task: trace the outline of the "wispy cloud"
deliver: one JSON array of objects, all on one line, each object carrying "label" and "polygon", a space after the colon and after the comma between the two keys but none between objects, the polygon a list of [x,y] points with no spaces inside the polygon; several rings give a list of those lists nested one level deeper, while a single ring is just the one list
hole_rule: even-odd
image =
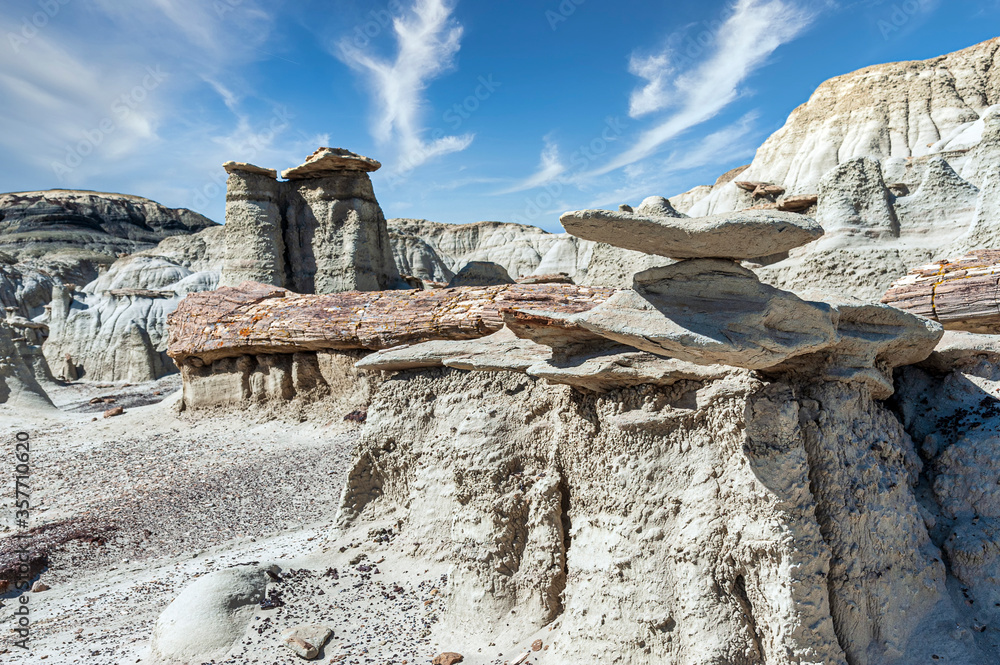
[{"label": "wispy cloud", "polygon": [[642,56],[633,53],[630,60],[628,71],[632,74],[648,81],[645,86],[634,91],[630,98],[630,116],[636,118],[649,113],[660,110],[665,106],[667,99],[667,79],[674,71],[670,66],[669,54],[664,53]]},{"label": "wispy cloud", "polygon": [[538,169],[535,173],[515,184],[497,193],[499,194],[508,194],[533,189],[551,182],[566,172],[567,168],[560,158],[559,149],[551,135],[543,137],[544,145],[540,158]]},{"label": "wispy cloud", "polygon": [[378,111],[373,127],[374,138],[382,146],[397,145],[399,149],[396,172],[409,171],[433,158],[466,149],[474,139],[472,134],[434,137],[429,141],[424,139],[424,129],[421,124],[426,89],[430,81],[453,68],[455,56],[459,50],[463,29],[451,16],[453,5],[447,0],[415,0],[411,14],[393,19],[393,28],[398,48],[396,57],[390,60],[377,57],[368,49],[360,49],[347,39],[339,43],[337,56],[348,65],[369,77],[369,83],[376,98]]},{"label": "wispy cloud", "polygon": [[754,154],[759,137],[754,130],[758,114],[752,111],[736,122],[710,134],[662,159],[648,160],[642,164],[634,164],[624,167],[626,178],[625,184],[611,191],[604,191],[596,196],[587,206],[594,208],[631,201],[635,202],[654,194],[670,196],[679,192],[669,190],[671,179],[675,175],[707,167],[732,165],[733,160],[750,159]]},{"label": "wispy cloud", "polygon": [[[116,159],[135,150],[140,145],[155,139],[160,116],[155,90],[170,74],[161,70],[151,77],[147,68],[137,67],[106,68],[88,61],[67,50],[56,34],[40,33],[19,51],[0,49],[0,94],[5,102],[0,108],[0,121],[10,129],[0,134],[0,143],[23,161],[45,168],[56,166],[49,174],[47,184],[68,184],[62,177],[68,171],[83,166],[79,174],[96,167],[96,152],[106,159]],[[7,27],[0,17],[0,31]]]},{"label": "wispy cloud", "polygon": [[629,149],[594,171],[591,175],[601,175],[640,161],[656,153],[663,144],[684,132],[714,117],[739,97],[741,84],[762,65],[777,48],[798,36],[813,21],[813,14],[797,5],[781,0],[737,0],[732,14],[721,26],[716,36],[714,50],[702,65],[678,74],[671,69],[671,55],[669,51],[643,57],[633,55],[629,70],[648,82],[632,93],[629,112],[635,117],[668,108],[677,109],[643,133]]}]

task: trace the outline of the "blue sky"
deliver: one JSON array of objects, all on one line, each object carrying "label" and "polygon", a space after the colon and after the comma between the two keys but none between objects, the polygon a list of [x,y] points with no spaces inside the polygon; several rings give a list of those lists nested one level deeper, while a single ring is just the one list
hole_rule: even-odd
[{"label": "blue sky", "polygon": [[579,0],[297,0],[2,0],[0,16],[0,191],[75,188],[140,194],[174,207],[189,207],[221,222],[224,216],[224,161],[232,159],[280,169],[294,166],[320,145],[344,147],[382,160],[384,169],[372,175],[386,217],[418,217],[456,223],[484,220],[516,221],[558,231],[559,212],[677,194],[751,160],[756,147],[825,79],[875,63],[933,57],[1000,35],[1000,2],[955,0],[754,0],[686,2]]}]

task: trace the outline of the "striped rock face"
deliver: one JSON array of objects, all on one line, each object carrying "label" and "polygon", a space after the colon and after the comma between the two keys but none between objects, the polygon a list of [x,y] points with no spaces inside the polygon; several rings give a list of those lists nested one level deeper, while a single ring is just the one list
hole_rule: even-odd
[{"label": "striped rock face", "polygon": [[995,333],[1000,331],[1000,306],[998,302],[998,286],[1000,282],[1000,250],[975,250],[962,257],[934,262],[911,270],[907,275],[893,283],[882,298],[882,302],[897,308],[938,321],[947,329],[983,333]]}]

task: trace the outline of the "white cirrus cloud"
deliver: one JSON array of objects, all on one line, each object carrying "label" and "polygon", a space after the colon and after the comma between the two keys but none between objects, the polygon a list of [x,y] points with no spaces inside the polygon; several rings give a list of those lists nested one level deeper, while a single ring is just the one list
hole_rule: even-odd
[{"label": "white cirrus cloud", "polygon": [[667,101],[667,92],[666,87],[668,78],[673,72],[668,54],[664,53],[642,56],[633,53],[630,59],[628,71],[632,74],[648,81],[645,86],[634,91],[630,98],[630,116],[636,118],[662,109]]},{"label": "white cirrus cloud", "polygon": [[373,123],[373,136],[380,145],[398,147],[396,173],[406,172],[436,157],[466,149],[472,143],[473,135],[433,136],[426,141],[421,121],[426,102],[425,93],[430,81],[453,68],[455,57],[460,48],[463,29],[452,17],[453,5],[447,0],[416,0],[409,15],[393,18],[393,30],[397,44],[396,58],[387,59],[376,56],[368,48],[362,49],[345,39],[339,43],[337,55],[342,61],[366,76],[374,95],[378,111]]},{"label": "white cirrus cloud", "polygon": [[602,192],[593,198],[587,207],[594,208],[630,201],[639,201],[650,195],[659,194],[667,197],[677,193],[670,188],[673,178],[680,174],[707,167],[728,166],[735,160],[752,158],[759,138],[754,128],[759,114],[751,112],[735,122],[709,134],[683,149],[664,158],[626,166],[623,170],[626,176],[626,182],[614,190]]},{"label": "white cirrus cloud", "polygon": [[764,64],[776,49],[800,35],[813,22],[813,13],[791,2],[783,0],[737,0],[730,15],[715,34],[714,47],[702,64],[679,74],[672,70],[670,51],[643,57],[634,55],[630,63],[630,71],[646,80],[646,84],[632,93],[629,112],[636,117],[667,108],[676,109],[642,134],[631,147],[589,175],[602,175],[650,157],[665,143],[686,131],[714,117],[739,97],[741,84]]},{"label": "white cirrus cloud", "polygon": [[497,193],[506,194],[529,190],[546,184],[558,178],[566,172],[567,168],[560,157],[558,146],[549,134],[542,138],[544,142],[537,171],[528,177]]}]

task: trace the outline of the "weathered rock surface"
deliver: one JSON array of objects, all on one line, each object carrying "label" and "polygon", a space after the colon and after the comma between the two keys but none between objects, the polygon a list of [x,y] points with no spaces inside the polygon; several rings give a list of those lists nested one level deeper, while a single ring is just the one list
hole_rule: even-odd
[{"label": "weathered rock surface", "polygon": [[394,254],[401,272],[437,282],[447,282],[468,263],[476,261],[488,261],[502,266],[512,278],[516,279],[533,274],[564,272],[571,277],[585,273],[587,267],[586,244],[581,249],[577,240],[565,234],[551,234],[536,227],[500,222],[481,222],[466,224],[446,224],[416,219],[389,219],[388,225],[392,240]]},{"label": "weathered rock surface", "polygon": [[687,214],[701,199],[710,194],[712,190],[712,186],[705,185],[697,186],[686,192],[670,197],[669,202],[674,209],[683,214]]},{"label": "weathered rock surface", "polygon": [[[413,235],[395,233],[390,226],[390,242],[392,247],[394,260],[401,275],[409,275],[426,282],[447,283],[454,277],[454,273],[431,245],[423,238]],[[395,220],[389,220],[390,225]]]},{"label": "weathered rock surface", "polygon": [[718,365],[698,365],[673,358],[666,358],[635,350],[628,347],[620,347],[569,356],[563,356],[536,363],[527,368],[526,374],[556,384],[565,384],[587,393],[602,393],[622,388],[645,385],[652,386],[669,386],[684,381],[708,381],[721,378],[732,369]]},{"label": "weathered rock surface", "polygon": [[[995,65],[1000,41],[993,39],[965,50],[924,61],[881,64],[831,79],[820,86],[809,101],[791,113],[785,125],[758,149],[753,164],[738,176],[739,182],[772,183],[787,190],[774,204],[779,210],[792,200],[797,208],[818,192],[816,208],[803,208],[828,232],[822,240],[791,252],[789,257],[757,270],[764,282],[795,291],[819,288],[876,302],[889,285],[913,266],[1000,243],[1000,232],[995,222],[1000,211],[1000,174],[994,192],[986,194],[1000,151],[1000,90]],[[694,217],[728,212],[760,205],[731,179],[721,179],[685,213]]]},{"label": "weathered rock surface", "polygon": [[367,172],[378,169],[380,163],[341,149],[321,148],[302,165],[283,173],[287,181],[276,181],[268,170],[256,166],[227,163],[226,255],[219,284],[233,287],[244,281],[253,281],[291,289],[299,293],[330,293],[352,290],[384,290],[403,286],[394,261],[385,219],[376,198]]},{"label": "weathered rock surface", "polygon": [[823,229],[810,219],[791,213],[764,211],[752,211],[701,218],[684,218],[659,215],[592,210],[564,213],[559,220],[568,233],[583,239],[606,243],[624,249],[677,259],[692,258],[720,258],[750,259],[781,253],[818,239],[823,233]]},{"label": "weathered rock surface", "polygon": [[250,169],[228,167],[225,237],[226,251],[219,285],[234,285],[247,280],[279,286],[284,285],[287,279],[285,262],[286,255],[282,216],[281,184],[264,169],[250,165]]},{"label": "weathered rock surface", "polygon": [[892,285],[881,300],[894,307],[938,321],[947,329],[986,333],[996,333],[1000,328],[1000,306],[997,299],[998,284],[1000,284],[1000,250],[979,250],[958,258],[929,264],[915,268]]},{"label": "weathered rock surface", "polygon": [[941,325],[930,320],[886,305],[874,304],[848,298],[808,292],[807,296],[830,304],[836,312],[837,326],[837,342],[817,353],[791,359],[785,366],[803,374],[818,376],[827,381],[857,382],[866,384],[874,399],[886,399],[894,393],[893,370],[898,367],[920,363],[929,357],[944,333]]},{"label": "weathered rock surface", "polygon": [[553,351],[548,347],[527,339],[519,338],[506,327],[497,332],[478,339],[468,340],[439,340],[393,347],[372,353],[356,363],[356,368],[368,370],[396,371],[419,368],[442,367],[480,371],[516,371],[525,372],[530,367],[551,357]]},{"label": "weathered rock surface", "polygon": [[35,267],[30,263],[16,263],[12,257],[0,258],[0,303],[5,309],[13,308],[22,316],[33,318],[43,314],[44,308],[51,300],[52,289],[54,282],[52,275]]},{"label": "weathered rock surface", "polygon": [[[21,260],[38,259],[68,264],[62,269],[68,271],[84,263],[88,271],[96,271],[98,265],[108,265],[121,255],[152,248],[166,237],[189,234],[217,225],[203,216],[186,209],[171,209],[139,196],[72,190],[49,190],[45,191],[0,194],[0,251]],[[96,275],[92,272],[88,276],[91,280]]]},{"label": "weathered rock surface", "polygon": [[319,624],[304,624],[284,629],[280,635],[281,639],[294,653],[302,658],[309,660],[317,658],[322,648],[330,638],[333,632],[329,627]]},{"label": "weathered rock surface", "polygon": [[640,350],[705,365],[720,364],[756,369],[773,366],[789,358],[825,348],[836,340],[836,320],[830,306],[804,301],[791,294],[760,283],[752,272],[730,261],[719,259],[696,259],[640,273],[635,277],[635,290],[618,292],[593,309],[581,314],[567,317],[568,321],[596,334]]},{"label": "weathered rock surface", "polygon": [[514,281],[503,267],[495,263],[483,261],[474,261],[465,265],[448,283],[447,288],[491,286],[514,283]]},{"label": "weathered rock surface", "polygon": [[645,386],[589,396],[514,373],[465,373],[447,369],[404,372],[384,383],[371,406],[341,508],[339,524],[363,530],[367,523],[402,519],[406,541],[416,543],[417,556],[450,562],[449,597],[439,634],[488,641],[500,631],[526,635],[559,619],[545,658],[555,664],[600,660],[605,653],[629,654],[634,663],[776,662],[881,664],[925,661],[943,653],[966,665],[985,661],[962,613],[950,594],[940,548],[930,537],[915,492],[917,458],[911,442],[891,413],[872,400],[863,383],[763,381],[736,369],[714,379],[686,380],[664,387]]},{"label": "weathered rock surface", "polygon": [[[1000,388],[997,358],[991,352],[970,356],[963,353],[954,366],[927,370],[921,367],[906,367],[901,372],[896,400],[903,424],[915,443],[922,463],[922,508],[932,541],[947,554],[943,559],[959,595],[955,597],[965,608],[967,617],[959,629],[980,637],[991,633],[1000,617],[996,603],[1000,602],[996,582],[1000,566],[997,528],[1000,500],[996,479],[1000,469],[995,443],[1000,427],[1000,402],[995,398]],[[946,333],[945,354],[950,339],[976,337],[967,333]],[[996,641],[989,639],[983,641],[991,650],[986,662],[996,658]],[[955,345],[972,346],[967,339]]]},{"label": "weathered rock surface", "polygon": [[670,201],[664,197],[660,196],[651,196],[644,199],[634,211],[638,215],[660,217],[680,218],[685,216],[674,208]]},{"label": "weathered rock surface", "polygon": [[6,321],[0,320],[0,404],[19,409],[45,409],[52,408],[52,404],[43,387],[39,384],[36,372],[30,361],[26,362],[25,358],[14,339],[16,333]]},{"label": "weathered rock surface", "polygon": [[[830,170],[847,161],[863,157],[882,160],[916,158],[934,154],[961,161],[970,139],[961,137],[978,122],[988,107],[1000,103],[1000,77],[996,66],[1000,42],[996,38],[956,52],[922,61],[899,62],[872,66],[831,79],[821,84],[806,103],[793,110],[783,127],[772,135],[757,151],[751,166],[740,175],[740,180],[765,181],[783,186],[791,196],[815,192],[819,182]],[[731,183],[716,187],[689,212],[698,216],[737,210],[738,188]]]},{"label": "weathered rock surface", "polygon": [[383,372],[358,370],[354,366],[369,352],[357,350],[345,350],[274,354],[259,354],[225,358],[198,365],[186,362],[180,366],[183,383],[181,406],[185,411],[220,407],[266,409],[272,405],[298,400],[302,402],[323,402],[323,407],[331,411],[348,413],[366,408],[382,380]]},{"label": "weathered rock surface", "polygon": [[169,318],[170,336],[169,355],[179,363],[206,362],[219,358],[245,355],[338,349],[382,349],[406,343],[439,339],[474,339],[500,330],[503,325],[501,310],[509,307],[532,305],[564,312],[584,311],[605,300],[613,290],[558,284],[524,285],[518,284],[425,291],[352,292],[322,295],[297,295],[282,289],[261,284],[246,283],[239,288],[224,287],[211,292],[190,294]]},{"label": "weathered rock surface", "polygon": [[839,236],[861,235],[867,239],[898,238],[900,234],[900,223],[892,204],[893,196],[886,187],[880,163],[870,158],[859,158],[841,163],[824,176],[820,183],[817,216],[822,222],[826,236],[822,243],[831,244],[844,241]]},{"label": "weathered rock surface", "polygon": [[588,242],[592,246],[589,264],[584,275],[574,281],[578,283],[593,286],[605,286],[615,288],[631,288],[634,274],[650,269],[674,264],[673,259],[620,248],[604,243],[596,243],[580,240],[581,243]]},{"label": "weathered rock surface", "polygon": [[921,364],[939,372],[949,372],[967,365],[975,364],[985,360],[1000,365],[1000,336],[991,334],[984,334],[950,330],[945,332],[931,355]]},{"label": "weathered rock surface", "polygon": [[275,169],[261,167],[245,162],[228,161],[223,164],[223,169],[228,173],[243,173],[263,175],[271,179],[277,179],[278,175]]},{"label": "weathered rock surface", "polygon": [[167,317],[187,294],[215,289],[224,256],[224,227],[214,227],[197,234],[168,238],[154,248],[118,260],[95,281],[78,290],[60,285],[53,288],[53,297],[47,321],[51,334],[42,349],[54,374],[68,380],[119,381],[139,382],[155,379],[178,370],[166,353],[167,335]]},{"label": "weathered rock surface", "polygon": [[282,172],[282,177],[288,180],[306,179],[318,177],[327,177],[328,174],[346,171],[373,172],[381,168],[381,163],[376,160],[357,154],[345,149],[339,148],[321,147],[308,157],[303,164]]},{"label": "weathered rock surface", "polygon": [[242,636],[264,597],[269,578],[264,567],[256,566],[241,566],[208,574],[188,585],[160,615],[153,632],[152,651],[155,656],[169,662],[202,662],[225,655],[234,642]]}]

